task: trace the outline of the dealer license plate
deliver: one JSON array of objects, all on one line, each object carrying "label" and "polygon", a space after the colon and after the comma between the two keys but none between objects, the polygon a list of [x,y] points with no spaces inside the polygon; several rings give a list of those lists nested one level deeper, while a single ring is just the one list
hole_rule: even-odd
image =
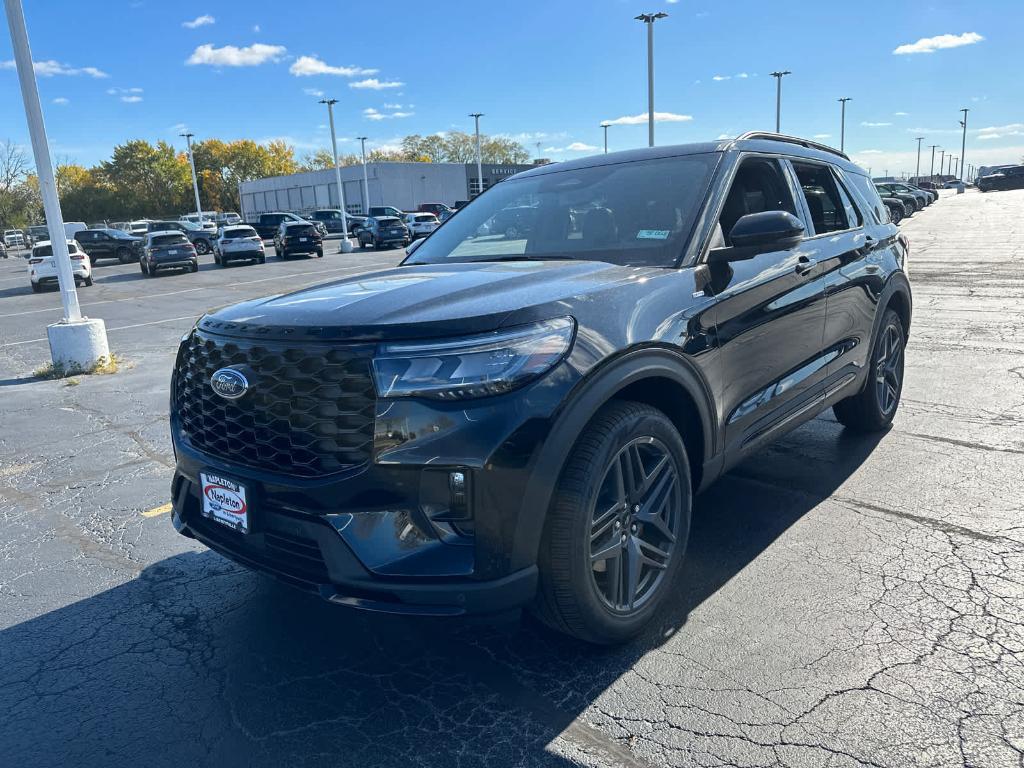
[{"label": "dealer license plate", "polygon": [[202,493],[202,515],[242,533],[248,533],[250,529],[246,486],[216,474],[201,472],[200,477]]}]

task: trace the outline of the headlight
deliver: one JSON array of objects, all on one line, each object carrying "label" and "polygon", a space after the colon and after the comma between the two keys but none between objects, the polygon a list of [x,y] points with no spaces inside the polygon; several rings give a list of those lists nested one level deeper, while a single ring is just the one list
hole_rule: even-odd
[{"label": "headlight", "polygon": [[576,324],[569,316],[491,333],[449,340],[412,343],[382,344],[373,362],[374,378],[378,395],[382,397],[417,396],[448,400],[455,400],[504,393],[542,375],[563,359],[571,346]]}]

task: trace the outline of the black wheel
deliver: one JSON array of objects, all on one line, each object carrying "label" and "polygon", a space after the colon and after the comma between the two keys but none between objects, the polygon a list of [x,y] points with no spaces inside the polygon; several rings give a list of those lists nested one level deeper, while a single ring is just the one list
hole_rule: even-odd
[{"label": "black wheel", "polygon": [[36,293],[40,293],[42,289],[41,285],[37,283],[31,283],[31,287],[33,292]]},{"label": "black wheel", "polygon": [[190,266],[189,270],[191,273],[195,273],[199,271],[199,266],[197,261],[193,261]]},{"label": "black wheel", "polygon": [[197,254],[202,255],[208,254],[212,251],[210,244],[207,240],[203,239],[199,239],[194,243]]},{"label": "black wheel", "polygon": [[214,263],[219,266],[224,266],[224,264],[220,255],[216,252],[214,252]]},{"label": "black wheel", "polygon": [[116,256],[121,264],[125,264],[130,262],[131,258],[130,250],[127,248],[122,247],[117,249]]},{"label": "black wheel", "polygon": [[832,409],[838,421],[846,427],[858,431],[867,432],[885,430],[892,421],[899,406],[904,376],[905,336],[900,318],[894,310],[888,309],[885,314],[871,353],[869,376],[863,389],[858,393],[835,404]]},{"label": "black wheel", "polygon": [[90,274],[90,276],[86,278],[85,278],[83,282],[86,287],[91,287],[93,284],[93,279]]},{"label": "black wheel", "polygon": [[256,263],[260,264],[264,264],[266,263],[266,259],[265,255],[259,257],[256,261]]},{"label": "black wheel", "polygon": [[890,209],[891,213],[890,218],[893,223],[898,224],[902,221],[903,217],[902,211],[898,208],[894,207]]},{"label": "black wheel", "polygon": [[316,256],[319,258],[323,258],[324,254],[323,249],[321,248],[316,250]]},{"label": "black wheel", "polygon": [[592,643],[609,644],[625,641],[641,631],[677,582],[690,526],[691,490],[689,467],[685,447],[677,430],[665,414],[649,405],[630,402],[611,402],[598,412],[579,438],[563,470],[550,506],[538,560],[540,583],[533,611],[548,626]]}]

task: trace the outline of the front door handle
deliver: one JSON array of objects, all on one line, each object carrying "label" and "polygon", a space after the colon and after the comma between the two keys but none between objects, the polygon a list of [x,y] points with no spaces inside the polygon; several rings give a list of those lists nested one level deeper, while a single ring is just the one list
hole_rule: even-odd
[{"label": "front door handle", "polygon": [[807,256],[801,255],[798,260],[795,270],[799,275],[806,275],[810,273],[818,263],[818,261]]}]

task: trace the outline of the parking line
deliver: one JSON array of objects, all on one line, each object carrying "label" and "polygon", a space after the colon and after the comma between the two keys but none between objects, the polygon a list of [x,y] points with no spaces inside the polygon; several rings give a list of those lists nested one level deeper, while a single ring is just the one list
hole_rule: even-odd
[{"label": "parking line", "polygon": [[142,515],[147,518],[159,516],[167,513],[172,510],[172,503],[167,503],[165,504],[142,512]]},{"label": "parking line", "polygon": [[[191,314],[186,316],[153,321],[148,322],[116,327],[106,329],[108,333],[118,331],[184,320],[192,320],[196,319],[196,314]],[[0,348],[43,342],[48,340],[46,337],[37,339],[25,340],[0,344]]]}]

